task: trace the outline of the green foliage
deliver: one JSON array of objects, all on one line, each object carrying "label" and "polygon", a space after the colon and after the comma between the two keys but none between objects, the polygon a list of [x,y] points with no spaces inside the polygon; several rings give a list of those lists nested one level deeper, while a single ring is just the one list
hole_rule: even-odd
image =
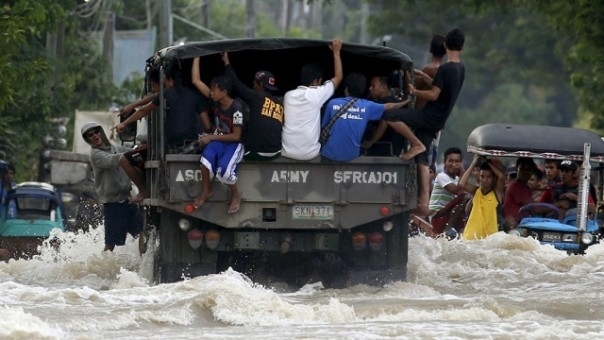
[{"label": "green foliage", "polygon": [[578,97],[580,103],[585,110],[593,115],[592,127],[604,132],[604,108],[601,104],[602,93],[604,93],[604,83],[600,78],[604,63],[604,48],[601,43],[604,38],[604,2],[600,1],[579,0],[570,2],[559,0],[546,4],[539,2],[528,2],[527,4],[547,17],[552,27],[558,32],[567,32],[571,34],[574,42],[571,48],[564,52],[566,64],[571,71],[571,83]]},{"label": "green foliage", "polygon": [[[246,21],[245,10],[240,1],[232,0],[224,0],[220,1],[213,1],[210,3],[211,23],[212,30],[230,38],[241,37],[245,37]],[[173,8],[175,13],[188,19],[194,22],[200,22],[201,5],[199,1],[193,0],[184,0],[177,5],[173,3]],[[183,37],[190,41],[199,41],[211,39],[207,34],[188,25],[180,22],[174,21],[174,35],[177,37]]]},{"label": "green foliage", "polygon": [[455,108],[443,132],[439,149],[443,150],[449,146],[464,147],[467,137],[473,129],[480,125],[490,123],[507,123],[541,125],[548,124],[549,115],[554,109],[554,104],[546,101],[547,96],[540,87],[526,88],[520,85],[512,83],[497,85],[476,108],[459,107]]},{"label": "green foliage", "polygon": [[[551,36],[550,40],[553,44],[553,50],[564,67],[564,72],[567,76],[564,81],[576,95],[580,109],[573,109],[582,113],[582,123],[592,129],[604,132],[604,108],[601,104],[601,95],[604,90],[604,83],[598,79],[604,64],[604,48],[600,43],[604,37],[604,2],[587,0],[568,1],[560,0],[544,1],[524,0],[498,1],[470,0],[482,11],[502,11],[506,13],[512,12],[518,8],[522,8],[538,17],[541,24],[541,35],[547,34]],[[516,41],[523,43],[529,42],[523,32],[518,32],[522,35]],[[533,51],[547,52],[549,50],[535,46],[529,45]],[[591,116],[591,124],[585,124],[590,119],[584,116]],[[562,96],[568,95],[562,91]]]},{"label": "green foliage", "polygon": [[[416,56],[417,67],[423,65],[432,33],[445,33],[453,27],[460,27],[466,34],[466,43],[462,57],[467,69],[464,89],[444,132],[441,149],[446,145],[463,145],[468,133],[478,124],[492,122],[569,125],[576,121],[578,112],[582,113],[582,124],[604,131],[604,107],[600,105],[604,84],[600,79],[604,58],[601,43],[604,37],[604,2],[587,0],[565,1],[510,0],[506,1],[464,0],[453,2],[443,0],[401,1],[379,0],[296,0],[322,4],[321,29],[309,29],[292,22],[286,34],[291,37],[320,38],[339,36],[346,42],[357,42],[360,36],[361,2],[370,3],[369,31],[374,38],[393,34],[391,46]],[[118,89],[112,85],[100,47],[90,36],[91,31],[101,29],[106,14],[103,10],[82,17],[76,9],[80,0],[4,0],[0,6],[0,131],[0,151],[4,151],[17,166],[19,180],[35,179],[37,158],[41,148],[41,139],[49,130],[48,119],[55,117],[73,117],[76,109],[107,109],[113,102],[122,105],[140,96],[142,78],[132,77]],[[230,38],[245,38],[247,21],[244,2],[239,0],[211,1],[208,28]],[[146,29],[148,24],[147,11],[152,15],[152,25],[157,26],[159,1],[151,1],[148,10],[146,1],[134,0],[107,1],[116,16],[116,29]],[[277,37],[285,35],[280,25],[283,1],[277,0],[256,1],[256,37]],[[201,8],[198,0],[172,0],[173,12],[194,22],[201,23]],[[174,34],[176,39],[184,37],[189,41],[210,39],[208,35],[175,19]],[[47,46],[47,33],[59,33],[65,31],[62,51],[52,52]],[[16,146],[24,152],[15,153]]]},{"label": "green foliage", "polygon": [[[464,145],[468,133],[479,124],[493,122],[539,124],[571,126],[577,117],[577,103],[571,91],[570,73],[565,64],[565,52],[573,45],[574,37],[569,32],[552,29],[547,17],[536,12],[529,6],[511,6],[511,2],[471,0],[464,0],[454,3],[440,0],[408,1],[368,1],[375,7],[369,23],[372,33],[377,36],[392,34],[406,37],[409,43],[397,47],[404,51],[411,46],[424,46],[426,53],[432,33],[444,34],[455,26],[465,31],[466,39],[462,59],[466,66],[466,78],[463,89],[453,114],[447,124],[441,142],[441,151],[449,145]],[[423,60],[416,65],[421,68]],[[381,12],[380,7],[389,9]]]},{"label": "green foliage", "polygon": [[[50,0],[18,0],[4,3],[0,10],[0,30],[6,32],[0,40],[0,48],[3,52],[0,56],[0,128],[0,151],[4,151],[17,168],[17,176],[19,180],[35,180],[37,176],[38,156],[42,149],[42,139],[49,131],[49,119],[57,117],[67,117],[73,119],[76,109],[108,107],[115,91],[105,76],[107,67],[100,57],[98,48],[89,37],[82,33],[80,19],[71,14],[71,9],[75,8],[76,2],[71,0],[56,1]],[[50,53],[46,46],[48,33],[59,33],[64,29],[64,50]]]},{"label": "green foliage", "polygon": [[141,97],[144,93],[144,76],[137,72],[125,79],[121,86],[119,91],[114,99],[114,101],[117,105],[119,107],[125,106],[129,103],[134,101]]},{"label": "green foliage", "polygon": [[16,0],[14,1],[5,1],[0,8],[0,47],[1,52],[0,57],[0,112],[5,109],[7,105],[15,101],[14,95],[20,84],[32,80],[32,74],[43,71],[45,67],[43,59],[30,58],[26,59],[22,57],[22,48],[31,43],[39,43],[45,31],[54,24],[63,13],[61,6],[56,1],[48,0]]},{"label": "green foliage", "polygon": [[[36,85],[45,83],[44,74],[50,70],[44,52],[44,34],[46,30],[54,25],[64,14],[60,1],[44,0],[17,0],[15,1],[5,1],[0,8],[0,51],[0,112],[0,149],[17,168],[31,169],[29,148],[36,135],[35,122],[49,112],[49,106],[44,99],[43,91],[37,89]],[[17,178],[25,178],[18,170]],[[34,129],[29,128],[34,125]],[[19,148],[19,153],[15,152]]]}]

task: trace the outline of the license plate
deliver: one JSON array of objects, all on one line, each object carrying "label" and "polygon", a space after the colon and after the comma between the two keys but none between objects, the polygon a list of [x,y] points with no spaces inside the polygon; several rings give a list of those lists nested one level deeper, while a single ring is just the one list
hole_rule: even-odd
[{"label": "license plate", "polygon": [[543,241],[560,241],[561,239],[561,235],[560,233],[550,232],[544,232],[543,235]]},{"label": "license plate", "polygon": [[293,219],[300,219],[323,220],[333,220],[334,216],[334,211],[332,206],[328,205],[298,205],[293,207]]}]

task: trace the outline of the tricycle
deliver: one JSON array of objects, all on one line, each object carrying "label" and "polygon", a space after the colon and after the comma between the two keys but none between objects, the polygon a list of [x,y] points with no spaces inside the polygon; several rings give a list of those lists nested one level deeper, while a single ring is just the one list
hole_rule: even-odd
[{"label": "tricycle", "polygon": [[[475,128],[468,137],[467,144],[468,152],[481,155],[496,157],[526,157],[537,159],[569,160],[573,162],[581,162],[577,200],[577,207],[560,214],[558,207],[547,203],[535,202],[521,207],[519,213],[521,219],[517,227],[509,230],[509,234],[525,237],[533,237],[541,243],[575,254],[582,253],[590,246],[599,242],[604,232],[599,213],[588,214],[587,206],[591,174],[591,163],[604,163],[604,141],[594,132],[578,128],[547,126],[503,124],[487,124]],[[603,185],[602,167],[599,167],[597,197],[602,197]]]},{"label": "tricycle", "polygon": [[0,208],[0,260],[29,258],[39,252],[39,246],[50,237],[53,229],[65,230],[64,221],[65,216],[62,197],[59,191],[52,185],[40,182],[24,182],[17,185],[7,193],[6,200]]}]

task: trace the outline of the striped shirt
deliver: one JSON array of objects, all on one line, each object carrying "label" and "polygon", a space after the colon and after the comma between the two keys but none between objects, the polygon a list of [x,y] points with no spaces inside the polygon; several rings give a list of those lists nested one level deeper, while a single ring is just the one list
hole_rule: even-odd
[{"label": "striped shirt", "polygon": [[434,183],[433,190],[430,197],[429,206],[429,211],[436,212],[445,207],[456,195],[451,192],[444,187],[452,183],[457,185],[459,181],[459,176],[452,178],[445,172],[440,172],[436,177]]}]

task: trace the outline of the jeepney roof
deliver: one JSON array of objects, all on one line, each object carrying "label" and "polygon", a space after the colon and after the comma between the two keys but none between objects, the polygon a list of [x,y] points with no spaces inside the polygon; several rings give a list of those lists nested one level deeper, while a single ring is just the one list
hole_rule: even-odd
[{"label": "jeepney roof", "polygon": [[467,140],[467,152],[490,156],[507,157],[524,157],[550,159],[569,159],[579,161],[583,160],[584,143],[591,143],[590,156],[590,161],[604,163],[604,142],[599,135],[592,131],[577,128],[548,126],[507,124],[487,124],[475,128],[470,134]]}]

